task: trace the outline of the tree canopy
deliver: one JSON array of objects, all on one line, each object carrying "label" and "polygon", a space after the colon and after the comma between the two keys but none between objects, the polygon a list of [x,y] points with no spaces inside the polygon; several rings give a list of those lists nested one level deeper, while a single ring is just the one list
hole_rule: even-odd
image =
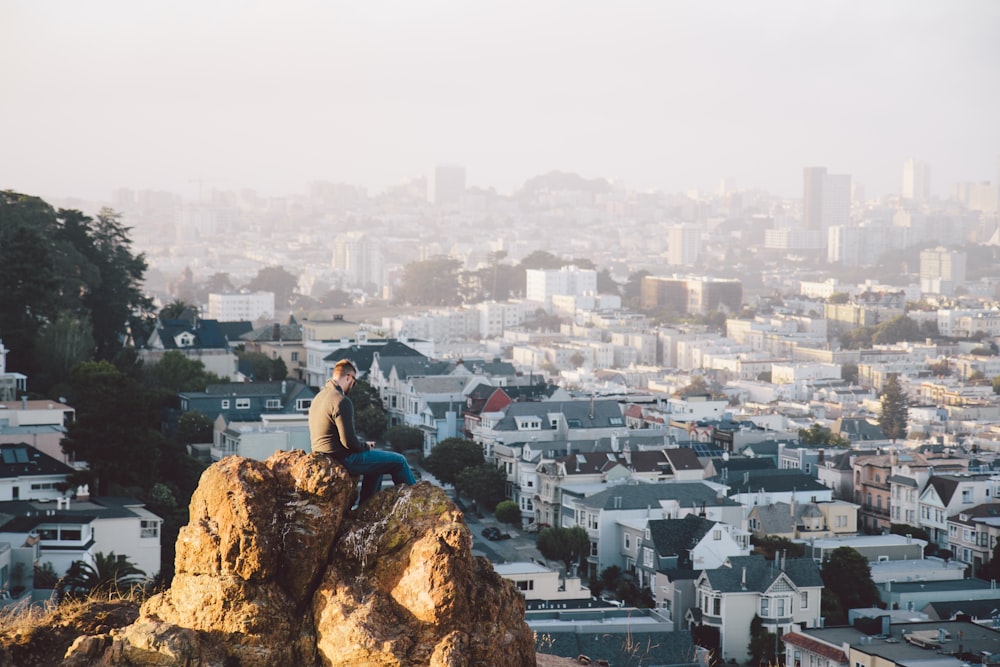
[{"label": "tree canopy", "polygon": [[397,301],[413,305],[434,306],[453,306],[461,303],[458,275],[462,264],[459,260],[441,256],[437,256],[429,259],[405,264],[403,278],[397,294]]},{"label": "tree canopy", "polygon": [[426,469],[443,483],[448,484],[454,484],[459,474],[467,468],[481,465],[485,462],[481,446],[472,441],[461,438],[447,438],[434,446],[424,464]]},{"label": "tree canopy", "polygon": [[823,601],[827,608],[824,613],[831,625],[835,624],[846,623],[848,609],[876,606],[881,599],[871,576],[870,566],[867,559],[855,549],[846,546],[837,548],[825,559],[821,569],[821,574],[827,598]]},{"label": "tree canopy", "polygon": [[421,431],[415,427],[404,425],[394,425],[385,432],[385,439],[394,451],[402,453],[408,450],[417,450],[422,449],[423,443],[423,435]]},{"label": "tree canopy", "polygon": [[457,492],[476,501],[479,506],[485,508],[494,507],[504,499],[505,493],[506,475],[502,470],[490,464],[486,463],[465,468],[456,476],[455,487]]},{"label": "tree canopy", "polygon": [[288,307],[298,283],[298,277],[280,266],[262,267],[255,277],[247,283],[246,288],[252,291],[274,292],[276,307]]},{"label": "tree canopy", "polygon": [[539,532],[536,542],[537,548],[546,559],[562,561],[568,573],[574,563],[580,563],[589,553],[590,543],[586,530],[578,525],[570,528],[554,527],[544,528]]},{"label": "tree canopy", "polygon": [[[44,389],[67,379],[69,363],[42,363],[53,352],[65,358],[113,360],[131,338],[142,344],[151,330],[154,319],[151,301],[142,293],[141,286],[147,266],[144,255],[133,253],[128,228],[122,225],[119,214],[103,208],[95,219],[74,210],[56,210],[39,198],[6,191],[0,193],[0,285],[0,331],[9,350],[8,368],[32,376],[34,386]],[[67,337],[67,326],[75,327],[79,334]],[[92,346],[84,355],[83,345]]]}]

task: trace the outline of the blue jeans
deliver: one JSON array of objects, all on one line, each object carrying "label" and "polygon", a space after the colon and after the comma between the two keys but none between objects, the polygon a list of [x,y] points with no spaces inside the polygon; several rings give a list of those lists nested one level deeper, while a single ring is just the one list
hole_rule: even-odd
[{"label": "blue jeans", "polygon": [[361,491],[359,501],[359,505],[365,502],[381,489],[383,474],[390,474],[395,485],[405,484],[410,485],[415,484],[415,479],[406,458],[401,454],[394,452],[371,449],[366,451],[351,453],[340,461],[351,475],[362,475]]}]

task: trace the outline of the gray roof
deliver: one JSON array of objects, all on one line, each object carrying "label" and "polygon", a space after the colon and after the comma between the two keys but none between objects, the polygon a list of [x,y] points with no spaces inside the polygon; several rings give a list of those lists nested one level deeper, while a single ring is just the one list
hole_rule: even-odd
[{"label": "gray roof", "polygon": [[655,519],[647,522],[656,552],[659,556],[678,556],[682,561],[689,562],[689,555],[688,551],[698,543],[717,522],[693,514],[689,514],[679,519]]},{"label": "gray roof", "polygon": [[575,429],[624,427],[624,419],[619,403],[615,400],[603,400],[554,401],[536,402],[515,402],[508,406],[503,417],[495,427],[495,431],[518,431],[516,417],[536,416],[542,419],[543,429],[548,428],[547,415],[553,413],[562,413],[568,421],[572,421],[571,428]]},{"label": "gray roof", "polygon": [[[595,509],[619,510],[634,510],[660,506],[660,500],[676,500],[682,507],[695,509],[704,506],[737,506],[736,501],[728,498],[720,498],[714,488],[700,481],[683,482],[667,481],[667,482],[614,485],[598,493],[580,500],[584,506]],[[616,498],[620,498],[616,506]]]},{"label": "gray roof", "polygon": [[829,488],[825,486],[809,475],[797,469],[773,469],[769,470],[747,470],[742,473],[730,474],[726,477],[718,474],[712,481],[729,485],[729,495],[743,493],[752,493],[762,490],[769,492],[802,492],[819,491],[828,492]]},{"label": "gray roof", "polygon": [[822,587],[823,583],[818,565],[812,558],[799,558],[785,559],[782,566],[778,560],[768,561],[761,555],[729,557],[725,566],[711,570],[705,570],[703,574],[708,580],[713,590],[724,592],[739,592],[743,591],[764,592],[783,575],[787,575],[794,585],[801,587]]}]

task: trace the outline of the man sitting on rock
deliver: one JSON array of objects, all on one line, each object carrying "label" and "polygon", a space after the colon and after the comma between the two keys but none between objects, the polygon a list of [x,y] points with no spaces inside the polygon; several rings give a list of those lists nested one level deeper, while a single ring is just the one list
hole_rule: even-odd
[{"label": "man sitting on rock", "polygon": [[383,474],[390,474],[395,485],[407,484],[413,485],[415,480],[408,462],[400,453],[374,450],[374,441],[362,442],[355,432],[353,404],[347,395],[356,383],[357,369],[349,359],[342,359],[335,364],[331,378],[313,400],[309,412],[309,425],[312,451],[326,454],[338,460],[351,475],[361,475],[362,479],[359,506],[381,489]]}]

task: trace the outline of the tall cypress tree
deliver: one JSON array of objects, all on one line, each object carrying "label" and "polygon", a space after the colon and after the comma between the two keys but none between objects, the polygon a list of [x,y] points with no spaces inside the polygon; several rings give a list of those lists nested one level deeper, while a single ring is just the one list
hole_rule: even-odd
[{"label": "tall cypress tree", "polygon": [[879,424],[884,434],[892,441],[906,437],[908,420],[908,405],[907,398],[903,391],[898,378],[898,374],[893,373],[888,376],[881,398],[881,413],[879,419]]}]

